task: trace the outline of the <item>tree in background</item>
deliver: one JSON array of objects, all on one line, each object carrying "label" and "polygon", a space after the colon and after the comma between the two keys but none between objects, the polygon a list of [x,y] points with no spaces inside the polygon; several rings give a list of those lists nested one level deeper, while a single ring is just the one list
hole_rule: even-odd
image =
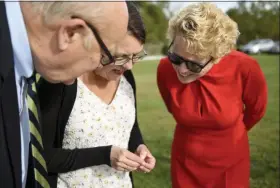
[{"label": "tree in background", "polygon": [[147,40],[146,44],[147,52],[150,54],[157,54],[161,53],[161,49],[164,44],[167,43],[166,37],[166,33],[168,25],[168,18],[165,12],[169,7],[169,2],[151,2],[135,1],[135,3],[139,6],[141,15],[142,15],[146,28],[147,32]]},{"label": "tree in background", "polygon": [[279,2],[268,2],[261,1],[257,2],[238,2],[237,8],[232,8],[227,11],[227,14],[234,20],[238,23],[239,29],[241,33],[238,43],[240,44],[244,44],[252,40],[262,38],[270,38],[274,40],[279,40]]},{"label": "tree in background", "polygon": [[165,40],[166,36],[166,31],[168,23],[167,17],[166,16],[163,10],[166,5],[165,2],[158,2],[154,3],[150,2],[135,2],[139,5],[141,14],[145,23],[147,31],[147,42],[150,43],[154,43]]}]

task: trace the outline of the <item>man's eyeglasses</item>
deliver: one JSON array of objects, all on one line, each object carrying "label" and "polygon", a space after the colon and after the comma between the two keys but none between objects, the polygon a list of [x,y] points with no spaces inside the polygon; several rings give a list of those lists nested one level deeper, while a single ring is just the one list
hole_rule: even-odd
[{"label": "man's eyeglasses", "polygon": [[[99,35],[97,31],[94,26],[93,26],[86,21],[84,20],[87,25],[92,31],[97,41],[100,46],[100,48],[104,51],[105,55],[102,54],[101,60],[101,64],[104,66],[110,64],[114,62],[114,59],[112,55],[107,47]],[[74,19],[75,18],[82,19],[76,16],[71,17]],[[102,61],[103,57],[104,58],[106,57],[107,60],[106,61]],[[105,63],[107,64],[102,64]]]},{"label": "man's eyeglasses", "polygon": [[[180,56],[173,52],[171,52],[168,50],[168,58],[172,64],[180,66],[183,62],[186,65],[187,69],[194,73],[200,73],[204,67],[205,68],[212,60],[212,56],[204,65],[202,65],[200,63],[190,60],[184,58]],[[170,49],[174,41],[170,44],[170,45],[168,49]]]},{"label": "man's eyeglasses", "polygon": [[[143,59],[147,54],[145,50],[142,50],[142,51],[136,54],[131,55],[133,56],[126,55],[119,57],[113,57],[114,59],[114,63],[115,65],[119,65],[119,66],[123,65],[127,63],[131,60],[133,64],[134,64]],[[109,64],[107,63],[111,60],[109,59],[108,58],[104,56],[101,60],[102,64]]]}]

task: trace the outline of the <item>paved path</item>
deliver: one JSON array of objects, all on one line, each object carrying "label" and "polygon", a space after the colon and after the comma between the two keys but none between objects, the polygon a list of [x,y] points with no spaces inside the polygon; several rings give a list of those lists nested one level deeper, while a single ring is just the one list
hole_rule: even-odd
[{"label": "paved path", "polygon": [[165,56],[162,55],[155,55],[151,56],[147,56],[142,60],[159,60]]}]

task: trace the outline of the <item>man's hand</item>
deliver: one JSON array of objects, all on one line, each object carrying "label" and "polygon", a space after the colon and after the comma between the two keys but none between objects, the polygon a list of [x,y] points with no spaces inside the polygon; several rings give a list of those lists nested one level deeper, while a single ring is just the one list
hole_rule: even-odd
[{"label": "man's hand", "polygon": [[143,144],[139,145],[135,153],[142,159],[146,162],[138,168],[138,172],[139,171],[145,172],[143,173],[149,172],[154,169],[156,162],[156,160],[151,153],[147,147]]},{"label": "man's hand", "polygon": [[136,170],[139,166],[145,163],[144,160],[135,154],[125,149],[114,146],[112,146],[111,151],[110,158],[111,162],[111,166],[115,169],[121,171],[132,171]]}]

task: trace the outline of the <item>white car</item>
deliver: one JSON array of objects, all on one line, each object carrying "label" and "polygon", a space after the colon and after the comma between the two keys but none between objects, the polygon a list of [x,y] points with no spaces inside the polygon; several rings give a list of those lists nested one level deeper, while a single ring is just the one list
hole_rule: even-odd
[{"label": "white car", "polygon": [[280,42],[279,41],[275,41],[275,43],[273,47],[268,51],[268,53],[275,54],[280,54]]},{"label": "white car", "polygon": [[241,48],[240,50],[243,52],[251,54],[257,54],[263,52],[268,52],[275,44],[275,42],[271,39],[259,39],[251,41],[250,42],[242,47]]}]

